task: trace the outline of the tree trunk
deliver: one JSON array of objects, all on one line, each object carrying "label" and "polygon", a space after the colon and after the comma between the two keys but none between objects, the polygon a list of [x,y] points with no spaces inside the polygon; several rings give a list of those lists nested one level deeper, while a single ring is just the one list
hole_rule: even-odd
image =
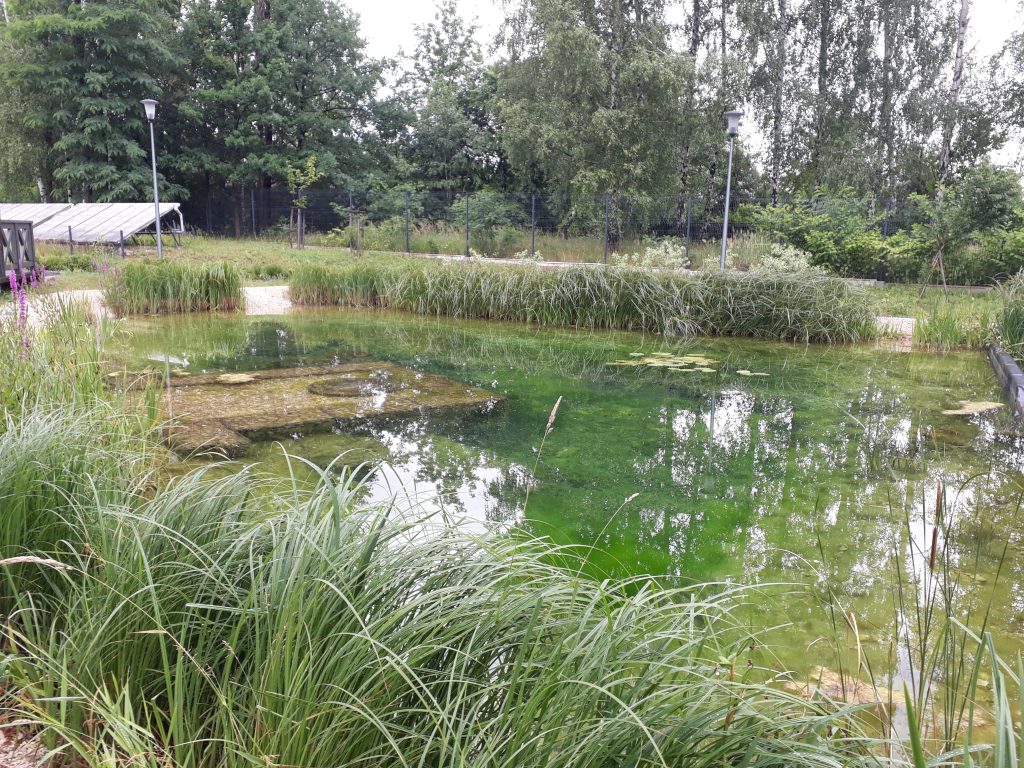
[{"label": "tree trunk", "polygon": [[772,139],[771,162],[771,202],[773,206],[777,205],[781,186],[782,158],[784,150],[782,129],[783,125],[783,96],[785,85],[786,59],[787,52],[788,16],[787,0],[779,0],[776,31],[775,70],[775,84],[772,105]]},{"label": "tree trunk", "polygon": [[825,141],[825,128],[827,107],[829,63],[829,51],[831,39],[831,0],[820,0],[819,17],[817,65],[817,85],[815,127],[815,137],[812,155],[812,167],[814,171],[815,181],[819,180],[822,151]]},{"label": "tree trunk", "polygon": [[884,1],[881,5],[881,20],[883,39],[883,49],[881,93],[881,100],[879,116],[881,145],[881,163],[882,177],[889,205],[894,197],[895,179],[895,142],[893,82],[893,61],[895,52],[896,28],[892,4]]},{"label": "tree trunk", "polygon": [[724,78],[726,64],[727,50],[727,22],[728,0],[721,0],[720,32],[721,42],[721,57],[722,73]]},{"label": "tree trunk", "polygon": [[[692,0],[690,37],[688,52],[691,64],[691,70],[688,77],[684,102],[684,121],[689,120],[694,110],[697,82],[697,57],[703,40],[702,27],[702,0]],[[676,231],[682,231],[687,219],[686,200],[689,170],[691,139],[689,131],[685,131],[680,152],[679,172],[680,188],[680,199],[676,213]]]},{"label": "tree trunk", "polygon": [[959,103],[963,80],[965,38],[969,21],[970,0],[961,0],[957,30],[956,43],[952,84],[947,105],[937,171],[937,181],[940,188],[946,182],[949,172],[951,157],[951,148],[956,121],[957,107]]}]

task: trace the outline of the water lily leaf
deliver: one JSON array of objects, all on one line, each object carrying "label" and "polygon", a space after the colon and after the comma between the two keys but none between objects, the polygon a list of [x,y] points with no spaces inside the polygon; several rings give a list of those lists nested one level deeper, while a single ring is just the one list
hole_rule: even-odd
[{"label": "water lily leaf", "polygon": [[745,369],[743,369],[736,372],[739,375],[749,377],[765,377],[770,375],[765,372],[755,372]]}]

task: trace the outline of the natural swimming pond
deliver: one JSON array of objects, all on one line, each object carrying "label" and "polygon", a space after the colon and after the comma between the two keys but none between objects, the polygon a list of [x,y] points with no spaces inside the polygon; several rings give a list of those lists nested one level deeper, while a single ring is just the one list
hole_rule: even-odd
[{"label": "natural swimming pond", "polygon": [[[650,574],[687,581],[832,585],[856,616],[863,639],[883,656],[891,638],[896,567],[914,569],[908,551],[929,549],[939,482],[946,486],[946,512],[957,524],[952,549],[965,605],[980,611],[994,593],[993,627],[1000,645],[1015,651],[1024,627],[1024,553],[1017,499],[1024,487],[1024,437],[1004,408],[973,414],[943,414],[961,403],[1002,400],[993,373],[981,353],[926,354],[889,351],[865,345],[833,348],[718,339],[667,340],[637,334],[546,329],[373,312],[304,311],[286,317],[194,316],[126,321],[110,356],[133,371],[171,355],[190,376],[376,361],[406,367],[492,393],[505,402],[493,408],[395,415],[361,424],[355,436],[296,432],[284,438],[289,450],[321,464],[348,448],[361,460],[386,457],[392,468],[373,477],[373,496],[383,499],[401,484],[421,499],[470,520],[520,524],[530,532],[562,543],[595,546],[584,567],[595,577]],[[777,651],[795,665],[815,638],[827,632],[828,614],[806,591],[786,597],[772,588],[762,605],[767,623],[791,623],[790,645]],[[275,472],[287,471],[275,442],[256,442],[238,460]],[[539,451],[553,404],[563,399],[552,431]]]}]

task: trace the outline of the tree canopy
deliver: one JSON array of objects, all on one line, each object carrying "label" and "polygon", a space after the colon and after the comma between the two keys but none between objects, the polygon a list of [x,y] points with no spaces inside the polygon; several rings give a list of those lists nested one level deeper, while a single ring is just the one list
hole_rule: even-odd
[{"label": "tree canopy", "polygon": [[148,132],[138,99],[160,98],[159,141],[164,193],[185,200],[287,186],[289,171],[315,158],[319,186],[365,190],[441,190],[448,195],[438,215],[458,196],[485,190],[538,194],[578,201],[552,205],[563,222],[591,218],[604,194],[671,216],[664,199],[718,200],[724,181],[722,110],[740,105],[748,112],[743,136],[736,149],[740,193],[777,200],[829,190],[877,199],[880,206],[972,177],[1000,193],[1006,178],[984,163],[1012,132],[1024,129],[1024,31],[1018,31],[997,60],[983,60],[966,43],[972,0],[503,0],[506,20],[497,41],[484,40],[473,21],[461,18],[454,0],[439,0],[435,21],[418,29],[416,49],[402,61],[369,57],[354,12],[334,0],[5,0],[0,28],[0,191],[6,199],[137,200],[148,196]]}]

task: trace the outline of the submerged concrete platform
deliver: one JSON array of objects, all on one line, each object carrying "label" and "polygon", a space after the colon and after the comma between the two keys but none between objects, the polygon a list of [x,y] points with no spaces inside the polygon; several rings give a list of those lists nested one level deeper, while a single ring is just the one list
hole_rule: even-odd
[{"label": "submerged concrete platform", "polygon": [[338,365],[264,370],[239,373],[193,375],[181,374],[172,377],[169,398],[165,398],[165,414],[170,420],[166,439],[177,452],[188,455],[203,452],[217,452],[233,458],[243,454],[254,439],[269,439],[355,426],[378,418],[415,416],[442,410],[474,410],[485,413],[497,407],[504,399],[490,392],[442,377],[386,362],[363,361]]}]

